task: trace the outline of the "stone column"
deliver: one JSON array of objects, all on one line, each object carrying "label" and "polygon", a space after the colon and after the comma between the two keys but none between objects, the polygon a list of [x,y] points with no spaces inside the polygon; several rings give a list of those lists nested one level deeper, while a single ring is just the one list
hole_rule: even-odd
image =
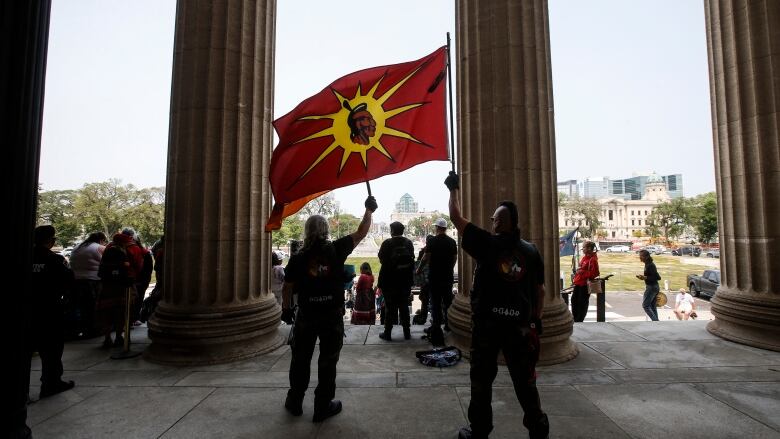
[{"label": "stone column", "polygon": [[[462,205],[464,216],[480,227],[490,230],[490,219],[499,201],[507,199],[518,203],[522,236],[536,245],[542,254],[546,271],[543,343],[540,364],[551,364],[567,361],[578,354],[577,346],[569,339],[573,328],[572,317],[559,293],[559,271],[556,167],[547,0],[497,0],[473,1],[461,0],[457,2],[456,21],[457,30],[458,160],[462,191]],[[473,263],[470,257],[462,253],[459,259],[459,293],[449,313],[454,341],[467,348],[470,344],[470,316],[469,289],[472,284]]]},{"label": "stone column", "polygon": [[752,346],[780,351],[780,4],[775,0],[740,1],[736,0],[706,0],[705,2],[718,204],[719,231],[721,251],[721,285],[712,301],[712,309],[715,319],[708,326],[709,331],[723,338]]},{"label": "stone column", "polygon": [[152,343],[145,354],[153,361],[171,364],[208,364],[242,359],[275,349],[283,343],[277,330],[281,311],[270,291],[270,235],[263,232],[263,224],[270,211],[270,191],[267,173],[271,156],[274,60],[275,0],[178,0],[176,21],[166,203],[165,294],[148,326]]},{"label": "stone column", "polygon": [[0,94],[0,132],[3,148],[3,159],[0,165],[2,184],[0,199],[8,208],[4,215],[6,223],[3,245],[8,249],[1,265],[3,278],[14,280],[14,288],[4,295],[4,326],[6,330],[3,346],[4,367],[3,408],[0,414],[0,430],[2,437],[23,438],[31,434],[26,422],[30,379],[37,381],[37,373],[33,379],[30,373],[31,330],[30,313],[31,268],[33,257],[33,230],[36,224],[39,167],[51,0],[31,0],[27,1],[8,1],[0,3]]}]

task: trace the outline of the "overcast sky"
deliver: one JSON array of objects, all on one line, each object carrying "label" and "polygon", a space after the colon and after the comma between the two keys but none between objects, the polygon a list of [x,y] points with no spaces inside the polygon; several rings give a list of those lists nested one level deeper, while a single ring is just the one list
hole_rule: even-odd
[{"label": "overcast sky", "polygon": [[[622,178],[639,171],[683,174],[686,197],[715,190],[703,2],[699,0],[662,0],[650,2],[630,2],[622,0],[549,0],[557,154],[558,181],[603,176]],[[165,185],[175,0],[54,0],[52,8],[40,177],[44,190],[78,188],[85,183],[117,178],[140,187]],[[454,0],[397,0],[392,2],[281,0],[277,1],[277,37],[274,111],[277,119],[340,76],[364,68],[419,59],[444,44],[448,30],[454,37]],[[447,193],[442,183],[450,165],[446,162],[432,162],[371,182],[380,206],[375,219],[385,222],[398,199],[408,191],[423,209],[447,211]],[[363,184],[336,190],[336,196],[345,211],[360,214],[366,190]]]}]

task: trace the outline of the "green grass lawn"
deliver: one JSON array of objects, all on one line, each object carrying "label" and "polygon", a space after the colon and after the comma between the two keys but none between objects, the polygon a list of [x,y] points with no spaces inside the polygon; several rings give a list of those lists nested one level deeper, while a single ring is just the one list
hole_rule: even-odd
[{"label": "green grass lawn", "polygon": [[[644,281],[639,280],[635,276],[643,273],[644,266],[636,253],[613,253],[599,252],[598,256],[601,275],[615,274],[607,283],[607,291],[644,291]],[[686,287],[687,274],[701,274],[706,269],[718,269],[704,264],[690,263],[682,263],[683,258],[669,255],[655,255],[653,259],[662,278],[660,285],[663,290],[665,280],[669,279],[671,291]],[[355,265],[355,270],[359,274],[359,267],[364,262],[369,262],[376,280],[381,266],[378,257],[348,257],[345,263]],[[568,274],[571,269],[571,257],[562,257],[560,261],[560,269]],[[684,258],[690,262],[692,258]],[[567,278],[565,284],[570,285]],[[700,260],[705,261],[706,257]]]},{"label": "green grass lawn", "polygon": [[360,269],[360,265],[364,262],[368,262],[371,266],[372,272],[375,278],[377,278],[380,270],[381,264],[378,257],[355,257],[349,256],[344,264],[350,264],[355,266],[355,272],[359,274]]},{"label": "green grass lawn", "polygon": [[[636,253],[613,253],[599,252],[598,254],[601,277],[610,274],[615,274],[607,283],[606,291],[644,291],[644,281],[635,278],[637,274],[643,274],[644,266]],[[682,258],[669,255],[655,255],[653,259],[661,276],[660,287],[664,288],[664,280],[669,280],[669,287],[672,291],[686,287],[686,279],[688,274],[701,274],[706,269],[718,269],[704,264],[688,263],[682,263]],[[571,273],[571,256],[560,258],[561,271]],[[570,285],[567,278],[565,284]]]}]

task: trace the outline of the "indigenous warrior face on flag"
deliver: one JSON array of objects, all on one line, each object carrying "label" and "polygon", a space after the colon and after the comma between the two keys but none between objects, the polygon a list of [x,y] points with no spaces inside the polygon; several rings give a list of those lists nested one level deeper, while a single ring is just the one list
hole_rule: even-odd
[{"label": "indigenous warrior face on flag", "polygon": [[273,154],[270,172],[270,181],[276,204],[265,230],[280,228],[282,218],[293,214],[310,200],[330,190],[399,172],[426,161],[448,159],[444,75],[446,67],[446,46],[419,60],[393,65],[370,68],[347,75],[335,81],[319,93],[305,100],[289,113],[273,122],[279,137],[279,144]]}]

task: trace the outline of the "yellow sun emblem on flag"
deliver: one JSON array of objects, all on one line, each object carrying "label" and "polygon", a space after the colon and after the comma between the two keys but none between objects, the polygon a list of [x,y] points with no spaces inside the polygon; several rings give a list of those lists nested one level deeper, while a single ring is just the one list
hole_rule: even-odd
[{"label": "yellow sun emblem on flag", "polygon": [[413,103],[386,111],[382,105],[395,93],[419,70],[422,66],[417,68],[380,96],[376,97],[376,92],[385,76],[380,78],[364,96],[359,82],[354,97],[348,98],[334,89],[330,89],[342,108],[338,111],[332,114],[303,116],[297,120],[314,120],[329,119],[333,121],[331,126],[297,141],[293,145],[317,138],[332,136],[333,140],[298,179],[299,181],[339,147],[342,151],[341,161],[339,169],[339,174],[353,153],[360,154],[365,170],[368,166],[366,153],[373,148],[390,160],[395,161],[381,141],[383,136],[392,136],[408,140],[420,144],[425,144],[406,132],[387,126],[387,121],[395,116],[421,106],[426,103]]}]

